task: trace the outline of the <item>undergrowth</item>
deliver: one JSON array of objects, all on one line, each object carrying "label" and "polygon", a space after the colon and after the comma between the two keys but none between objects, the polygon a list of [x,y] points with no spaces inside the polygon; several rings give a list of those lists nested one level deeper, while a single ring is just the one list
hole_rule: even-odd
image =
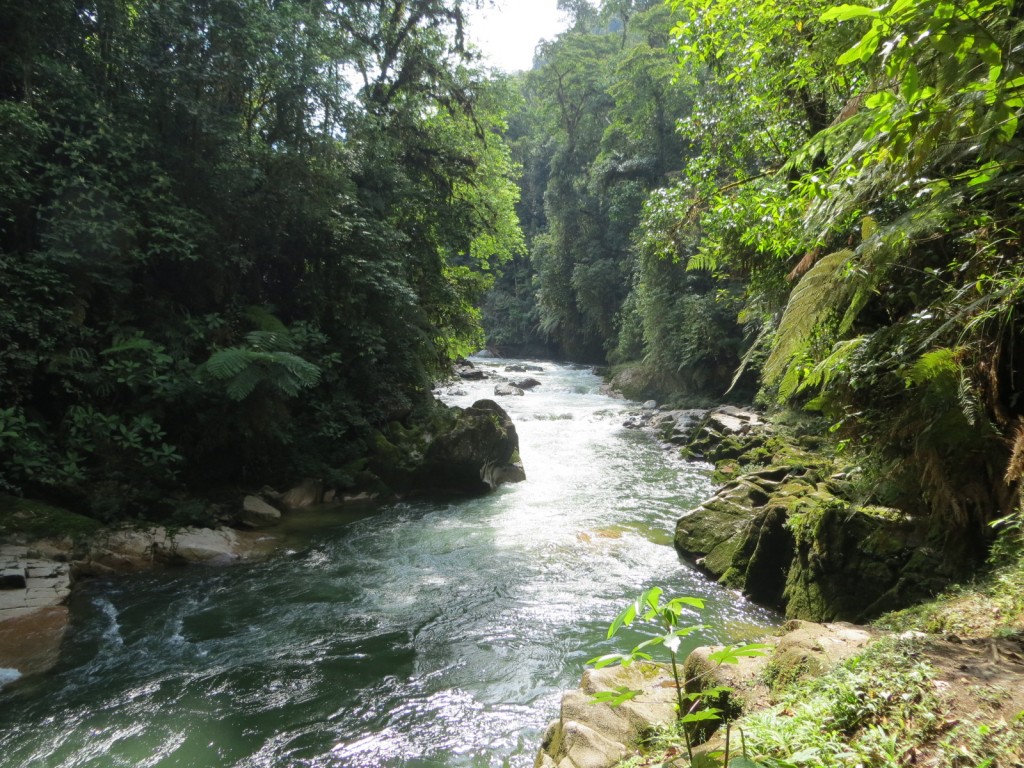
[{"label": "undergrowth", "polygon": [[881,628],[896,631],[916,631],[951,634],[966,638],[1024,634],[1024,515],[1020,512],[1001,521],[999,537],[994,544],[987,569],[968,584],[953,587],[932,601],[882,616],[875,624]]}]

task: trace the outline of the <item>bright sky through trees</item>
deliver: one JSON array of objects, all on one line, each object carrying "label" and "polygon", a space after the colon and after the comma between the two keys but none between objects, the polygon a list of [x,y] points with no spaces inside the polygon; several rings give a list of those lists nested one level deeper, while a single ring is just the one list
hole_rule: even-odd
[{"label": "bright sky through trees", "polygon": [[471,39],[480,47],[489,63],[498,68],[509,72],[531,69],[534,50],[540,39],[552,39],[569,25],[564,14],[558,11],[556,0],[496,0],[494,6],[471,12]]}]

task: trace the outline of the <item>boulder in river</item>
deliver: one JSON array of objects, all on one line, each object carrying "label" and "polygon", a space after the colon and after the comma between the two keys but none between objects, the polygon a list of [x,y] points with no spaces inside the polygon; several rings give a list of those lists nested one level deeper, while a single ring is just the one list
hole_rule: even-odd
[{"label": "boulder in river", "polygon": [[289,509],[299,509],[320,503],[324,500],[324,484],[322,480],[311,479],[307,478],[280,496],[280,502]]},{"label": "boulder in river", "polygon": [[367,473],[378,480],[377,490],[386,493],[430,492],[483,493],[501,484],[525,479],[518,452],[518,436],[509,415],[494,400],[479,400],[468,408],[449,407],[437,403],[426,419],[410,426],[394,423],[376,435],[374,451],[367,465]]},{"label": "boulder in river", "polygon": [[248,494],[243,500],[240,522],[244,525],[253,528],[260,528],[270,526],[280,522],[281,512],[258,496]]},{"label": "boulder in river", "polygon": [[229,564],[261,555],[273,546],[274,539],[263,533],[239,531],[228,528],[184,528],[171,531],[161,526],[142,529],[126,529],[107,531],[91,540],[86,554],[72,563],[72,576],[100,576],[145,570],[158,566],[192,563],[215,565]]},{"label": "boulder in river", "polygon": [[475,492],[492,489],[505,482],[517,482],[526,478],[518,454],[519,442],[515,427],[507,413],[494,400],[478,400],[468,409],[451,409],[457,412],[453,428],[439,435],[430,443],[418,474],[422,481],[428,481],[436,487],[465,490]]},{"label": "boulder in river", "polygon": [[509,383],[500,383],[494,387],[494,394],[497,396],[523,396],[524,392],[522,389]]},{"label": "boulder in river", "polygon": [[540,381],[531,377],[526,377],[526,378],[513,382],[514,386],[515,386],[522,390],[529,390],[541,385]]}]

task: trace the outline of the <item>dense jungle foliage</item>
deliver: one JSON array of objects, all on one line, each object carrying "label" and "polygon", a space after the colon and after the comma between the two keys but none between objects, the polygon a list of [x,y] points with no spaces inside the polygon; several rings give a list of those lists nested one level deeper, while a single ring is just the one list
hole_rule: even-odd
[{"label": "dense jungle foliage", "polygon": [[924,517],[948,544],[969,549],[988,537],[988,524],[1015,509],[1024,465],[1024,404],[1020,397],[1022,345],[1024,153],[1018,123],[1024,108],[1023,6],[1013,0],[896,0],[876,5],[840,4],[826,0],[669,0],[665,2],[562,2],[574,15],[574,27],[538,52],[535,68],[518,81],[524,100],[509,122],[513,153],[524,169],[520,215],[530,250],[497,284],[486,309],[493,345],[548,343],[568,357],[616,363],[636,361],[663,390],[720,397],[737,381],[741,396],[816,412],[863,477],[863,498]]},{"label": "dense jungle foliage", "polygon": [[140,514],[183,521],[203,516],[203,489],[293,482],[307,475],[344,488],[374,426],[428,403],[431,382],[456,356],[475,350],[482,340],[477,306],[491,279],[489,269],[521,249],[512,161],[501,136],[510,91],[480,72],[465,44],[462,0],[381,0],[353,3],[318,0],[1,0],[0,19],[0,491],[62,500],[103,519]]},{"label": "dense jungle foliage", "polygon": [[1016,0],[896,0],[876,6],[776,0],[560,0],[573,26],[538,49],[533,70],[504,80],[481,73],[465,46],[463,0],[174,0],[158,3],[128,0],[0,0],[0,348],[0,491],[77,501],[105,518],[146,510],[188,518],[195,489],[320,477],[336,487],[349,483],[375,427],[424,405],[432,379],[484,339],[497,348],[535,350],[591,362],[636,363],[665,390],[714,398],[732,394],[816,412],[862,474],[865,498],[926,517],[952,541],[970,545],[1016,506],[1024,465],[1024,405],[1019,397],[1023,158],[1018,122],[1024,107],[1021,6]]}]

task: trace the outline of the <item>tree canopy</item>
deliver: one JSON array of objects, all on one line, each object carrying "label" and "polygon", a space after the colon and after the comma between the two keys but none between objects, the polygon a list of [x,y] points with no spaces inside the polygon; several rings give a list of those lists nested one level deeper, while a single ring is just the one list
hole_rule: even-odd
[{"label": "tree canopy", "polygon": [[570,3],[575,26],[544,49],[521,86],[524,98],[513,147],[524,167],[522,218],[530,247],[528,275],[534,286],[529,329],[569,356],[614,362],[639,361],[670,390],[714,398],[759,394],[764,403],[811,410],[825,417],[840,448],[863,457],[866,497],[934,516],[955,541],[966,530],[984,536],[985,524],[1013,508],[1024,469],[1024,430],[1019,396],[1022,199],[1020,117],[1024,108],[1021,11],[1017,2],[898,0],[872,6],[815,0],[781,3],[770,0],[670,0],[665,3]]},{"label": "tree canopy", "polygon": [[491,268],[521,250],[512,159],[502,137],[507,88],[479,71],[464,44],[464,8],[460,0],[341,2],[329,0],[172,0],[155,4],[130,0],[0,2],[0,169],[0,283],[5,287],[0,313],[0,489],[84,500],[99,516],[185,508],[188,488],[317,477],[344,484],[364,448],[368,428],[420,406],[434,376],[482,342],[478,303],[491,281]]}]

